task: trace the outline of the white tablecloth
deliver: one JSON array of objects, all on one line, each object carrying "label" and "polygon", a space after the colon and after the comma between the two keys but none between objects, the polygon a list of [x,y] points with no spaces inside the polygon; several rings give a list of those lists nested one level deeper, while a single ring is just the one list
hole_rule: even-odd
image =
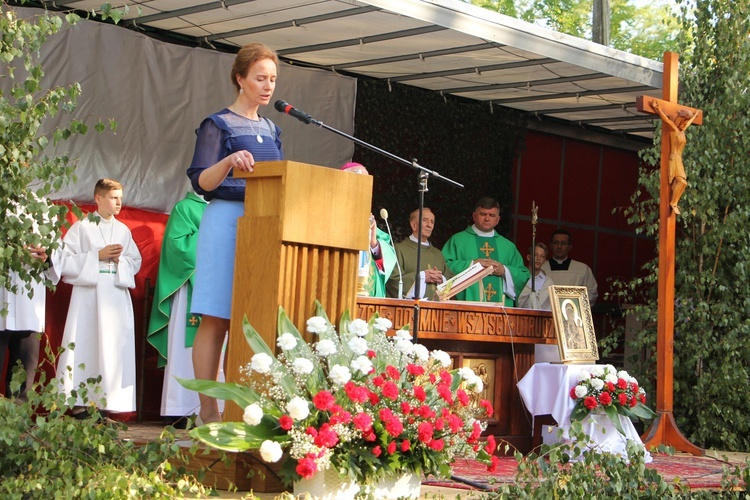
[{"label": "white tablecloth", "polygon": [[[595,365],[538,363],[533,365],[529,371],[517,385],[525,406],[532,415],[541,415],[550,414],[558,422],[558,426],[564,431],[563,437],[567,437],[567,432],[571,425],[570,415],[576,403],[570,396],[570,391],[578,382],[578,375],[582,369],[590,369]],[[620,422],[625,432],[624,437],[605,414],[591,415],[582,420],[583,429],[591,438],[596,449],[627,457],[627,440],[633,440],[642,445],[640,437],[629,418],[620,416]],[[646,450],[645,457],[647,463],[651,461],[650,454]]]}]

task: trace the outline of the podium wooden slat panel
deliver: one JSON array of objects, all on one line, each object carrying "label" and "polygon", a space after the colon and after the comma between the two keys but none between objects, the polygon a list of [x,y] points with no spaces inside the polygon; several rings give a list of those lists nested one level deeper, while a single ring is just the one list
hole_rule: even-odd
[{"label": "podium wooden slat panel", "polygon": [[[332,322],[336,323],[346,309],[355,314],[357,270],[359,251],[369,249],[368,224],[371,203],[372,177],[329,168],[288,161],[257,163],[253,173],[234,172],[236,177],[246,179],[245,215],[238,220],[237,245],[226,375],[228,381],[239,381],[239,369],[250,361],[252,353],[244,338],[242,324],[245,316],[271,348],[275,348],[278,307],[283,307],[292,321],[308,341],[312,340],[305,330],[305,323],[314,311],[313,306],[316,299],[322,303]],[[233,403],[226,402],[224,421],[241,421],[243,411]]]}]

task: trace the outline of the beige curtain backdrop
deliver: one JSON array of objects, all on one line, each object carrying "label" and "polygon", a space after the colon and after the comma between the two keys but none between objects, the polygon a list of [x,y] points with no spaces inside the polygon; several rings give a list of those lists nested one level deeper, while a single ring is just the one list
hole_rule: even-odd
[{"label": "beige curtain backdrop", "polygon": [[[236,96],[229,77],[234,55],[200,48],[192,48],[161,42],[125,28],[89,21],[83,21],[52,38],[44,47],[40,59],[45,71],[45,86],[59,86],[79,82],[83,91],[73,115],[62,113],[44,125],[47,130],[73,118],[86,120],[90,127],[89,132],[48,149],[47,154],[67,154],[77,162],[77,182],[56,194],[53,198],[86,202],[93,201],[93,185],[98,178],[107,177],[118,179],[125,185],[125,205],[167,213],[191,188],[185,172],[192,158],[196,129],[204,117],[231,104]],[[353,134],[357,80],[327,72],[282,64],[271,105],[261,109],[260,114],[273,120],[282,130],[283,151],[286,159],[336,168],[352,158],[354,146],[349,140],[313,125],[308,125],[276,111],[272,102],[283,99],[328,125],[349,134]],[[117,132],[98,133],[92,128],[99,118],[117,120]],[[7,98],[12,79],[0,78],[0,87]],[[40,13],[39,9],[18,8],[19,15],[28,16]]]}]

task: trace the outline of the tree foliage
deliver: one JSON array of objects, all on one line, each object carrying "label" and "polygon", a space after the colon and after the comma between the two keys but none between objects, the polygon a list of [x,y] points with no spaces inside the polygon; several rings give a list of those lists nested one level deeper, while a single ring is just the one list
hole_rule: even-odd
[{"label": "tree foliage", "polygon": [[0,286],[15,292],[15,288],[10,279],[12,273],[16,273],[27,284],[41,275],[42,264],[27,251],[27,247],[40,246],[51,250],[57,247],[62,217],[65,207],[49,205],[42,198],[75,177],[69,157],[45,157],[42,152],[48,143],[64,140],[74,134],[86,132],[86,124],[73,120],[65,127],[41,133],[45,117],[74,110],[81,88],[76,84],[48,89],[42,87],[44,71],[36,59],[42,46],[48,38],[62,29],[65,22],[72,24],[78,20],[78,16],[70,15],[64,18],[46,13],[27,19],[19,18],[14,10],[3,3],[0,21],[0,58],[3,63],[0,78],[13,81],[6,96],[0,88],[0,213],[4,213],[3,222],[0,226]]},{"label": "tree foliage", "polygon": [[[67,206],[50,204],[45,197],[75,180],[74,163],[67,155],[46,155],[45,148],[49,145],[55,145],[77,134],[85,134],[89,126],[83,121],[73,119],[56,128],[45,127],[46,120],[60,113],[70,113],[76,108],[81,89],[78,83],[49,88],[44,87],[44,70],[39,61],[41,47],[55,34],[79,21],[80,17],[73,13],[62,15],[43,11],[39,14],[25,18],[3,1],[0,5],[0,61],[0,160],[0,212],[3,216],[0,232],[0,287],[14,292],[21,292],[12,278],[16,274],[26,286],[26,293],[32,295],[31,282],[42,280],[44,263],[32,257],[29,248],[40,246],[50,252],[58,247],[65,214],[68,210]],[[113,19],[122,13],[109,7],[101,16]],[[107,126],[101,120],[94,126],[97,131],[103,131]],[[5,304],[0,304],[2,315],[7,313]],[[111,120],[108,125],[113,130],[117,125]]]},{"label": "tree foliage", "polygon": [[[676,50],[676,41],[679,28],[674,19],[674,13],[670,2],[658,0],[641,6],[636,6],[633,0],[610,0],[610,45],[614,48],[646,57],[659,60],[665,50]],[[560,32],[581,38],[590,39],[592,30],[592,0],[463,0],[469,3]]]},{"label": "tree foliage", "polygon": [[[675,289],[675,319],[674,412],[679,426],[689,439],[700,446],[750,452],[750,399],[745,388],[750,384],[750,193],[745,184],[750,171],[750,32],[750,0],[699,0],[691,3],[681,2],[680,75],[681,86],[680,103],[704,110],[704,126],[687,129],[687,143],[683,155],[690,185],[681,201],[682,215],[677,218]],[[653,351],[655,344],[657,259],[645,266],[644,276],[620,286],[618,294],[622,300],[637,304],[636,312],[647,326],[636,338],[635,346]],[[658,171],[644,168],[640,181],[641,186],[626,213],[639,232],[657,235]],[[645,151],[643,158],[647,163],[658,164],[658,148]],[[649,357],[642,370],[653,374],[653,357]]]}]

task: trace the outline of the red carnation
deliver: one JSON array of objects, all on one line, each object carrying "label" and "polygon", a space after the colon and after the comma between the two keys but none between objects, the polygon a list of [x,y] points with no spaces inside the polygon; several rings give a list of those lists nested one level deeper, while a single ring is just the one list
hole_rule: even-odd
[{"label": "red carnation", "polygon": [[620,393],[618,396],[618,400],[621,406],[626,406],[628,403],[628,397],[626,393]]},{"label": "red carnation", "polygon": [[369,359],[373,359],[377,356],[375,351],[373,350],[368,350],[366,354]]},{"label": "red carnation", "polygon": [[393,437],[398,437],[403,431],[403,425],[399,419],[395,416],[392,416],[385,421],[385,426],[386,432]]},{"label": "red carnation", "polygon": [[404,415],[408,415],[411,411],[411,407],[409,403],[405,401],[401,403],[401,411]]},{"label": "red carnation", "polygon": [[417,411],[417,415],[423,419],[434,418],[435,414],[435,413],[430,407],[426,405],[421,405]]},{"label": "red carnation", "polygon": [[491,464],[487,466],[489,467],[486,469],[490,472],[495,472],[499,464],[499,459],[498,457],[493,455],[491,458]]},{"label": "red carnation", "polygon": [[372,427],[372,418],[368,414],[364,413],[359,413],[353,418],[353,422],[357,430],[364,432],[369,431]]},{"label": "red carnation", "polygon": [[435,422],[435,429],[439,431],[442,431],[445,427],[445,420],[442,418],[438,418]]},{"label": "red carnation", "polygon": [[290,430],[293,426],[293,419],[288,415],[284,415],[279,418],[279,424],[282,429],[286,431]]},{"label": "red carnation", "polygon": [[640,393],[639,395],[639,399],[641,403],[645,404],[646,402],[646,397],[645,393]]},{"label": "red carnation", "polygon": [[424,402],[426,398],[426,393],[423,387],[421,386],[414,386],[413,391],[414,397],[420,402]]},{"label": "red carnation", "polygon": [[445,446],[445,443],[443,439],[436,439],[429,442],[428,446],[432,449],[439,452],[443,450]]},{"label": "red carnation", "polygon": [[381,376],[376,376],[372,378],[372,384],[376,387],[381,387],[385,382],[384,378]]},{"label": "red carnation", "polygon": [[606,384],[609,392],[614,393],[615,389],[615,387],[614,383],[610,382],[607,382]]},{"label": "red carnation", "polygon": [[459,432],[463,426],[463,422],[461,418],[456,415],[448,415],[448,424],[451,430],[454,434]]},{"label": "red carnation", "polygon": [[437,378],[435,374],[430,372],[429,377],[430,382],[434,384],[436,382]]},{"label": "red carnation", "polygon": [[312,426],[308,426],[305,431],[306,433],[307,434],[313,436],[313,437],[317,436],[317,429],[316,429]]},{"label": "red carnation", "polygon": [[389,381],[383,385],[382,391],[382,395],[387,398],[395,401],[399,395],[399,390],[397,386],[393,382]]},{"label": "red carnation", "polygon": [[317,471],[317,466],[314,460],[308,457],[300,459],[296,467],[296,471],[302,478],[309,479],[313,477]]},{"label": "red carnation", "polygon": [[484,399],[480,401],[480,406],[484,408],[488,417],[492,416],[494,412],[494,409],[491,404],[489,400]]},{"label": "red carnation", "polygon": [[489,455],[493,454],[496,448],[496,442],[494,436],[490,434],[487,438],[487,441],[485,446],[484,449]]},{"label": "red carnation", "polygon": [[631,408],[637,405],[638,401],[637,397],[634,395],[633,395],[630,401],[630,406]]},{"label": "red carnation", "polygon": [[380,445],[376,446],[372,449],[372,453],[376,456],[374,457],[378,457],[381,455],[382,451],[381,447],[379,446]]},{"label": "red carnation", "polygon": [[323,411],[327,411],[331,409],[335,403],[335,398],[331,392],[327,391],[321,391],[313,396],[312,401],[314,405],[318,410]]},{"label": "red carnation", "polygon": [[351,380],[345,384],[344,389],[347,396],[351,401],[359,403],[363,403],[367,401],[368,393],[369,392],[367,388],[362,386],[359,386]]},{"label": "red carnation", "polygon": [[320,447],[333,448],[339,441],[337,433],[331,428],[329,424],[323,424],[323,425],[314,440],[315,445]]},{"label": "red carnation", "polygon": [[610,393],[608,392],[602,392],[599,397],[599,402],[604,406],[609,406],[612,402],[612,398]]},{"label": "red carnation", "polygon": [[418,439],[422,442],[429,443],[432,439],[434,431],[432,424],[429,422],[421,422],[418,427]]},{"label": "red carnation", "polygon": [[395,441],[391,441],[388,446],[387,449],[387,453],[392,455],[396,450],[397,445]]},{"label": "red carnation", "polygon": [[378,404],[380,400],[379,396],[374,392],[369,391],[368,397],[370,404],[374,406]]},{"label": "red carnation", "polygon": [[393,380],[397,380],[400,378],[400,374],[399,370],[395,367],[389,364],[386,368],[386,374]]},{"label": "red carnation", "polygon": [[424,374],[425,370],[423,366],[413,364],[409,364],[408,363],[407,368],[408,373],[415,376],[419,376]]},{"label": "red carnation", "polygon": [[572,387],[569,393],[569,394],[572,399],[575,400],[577,399],[576,390],[575,392],[576,387]]},{"label": "red carnation", "polygon": [[460,402],[462,406],[468,406],[470,402],[470,399],[466,392],[462,389],[458,389],[456,394],[457,396],[458,401]]},{"label": "red carnation", "polygon": [[453,378],[450,372],[446,370],[442,370],[440,373],[440,377],[443,383],[447,384],[451,384],[453,379]]},{"label": "red carnation", "polygon": [[437,387],[437,391],[440,396],[446,403],[451,404],[453,403],[453,396],[450,390],[450,387],[446,384],[439,384]]},{"label": "red carnation", "polygon": [[472,432],[467,440],[468,443],[472,443],[476,442],[481,435],[482,431],[481,425],[478,421],[474,421],[473,423],[473,427]]},{"label": "red carnation", "polygon": [[405,453],[406,452],[410,450],[410,446],[411,446],[410,442],[408,439],[404,439],[401,443],[401,451]]},{"label": "red carnation", "polygon": [[617,383],[618,388],[622,390],[626,390],[628,386],[628,382],[624,379],[620,378]]},{"label": "red carnation", "polygon": [[592,410],[598,406],[598,403],[595,397],[591,396],[588,396],[584,398],[584,403],[585,407],[589,410]]}]

